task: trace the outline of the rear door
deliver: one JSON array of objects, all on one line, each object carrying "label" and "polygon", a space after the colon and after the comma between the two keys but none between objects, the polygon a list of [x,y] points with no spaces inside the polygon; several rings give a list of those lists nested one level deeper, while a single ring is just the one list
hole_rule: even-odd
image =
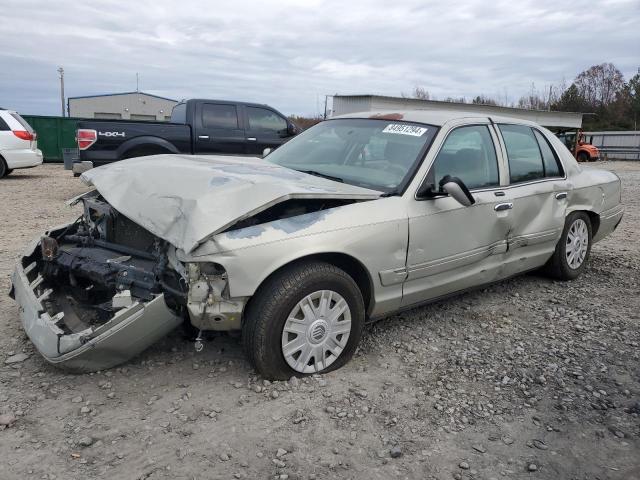
[{"label": "rear door", "polygon": [[194,153],[215,154],[224,154],[237,155],[246,153],[246,145],[244,125],[237,105],[230,103],[203,102],[196,106],[193,132],[194,136]]},{"label": "rear door", "polygon": [[288,130],[288,122],[282,115],[270,109],[264,107],[252,106],[244,106],[246,115],[247,127],[246,125],[247,153],[260,155],[265,148],[276,148],[288,140],[289,135]]},{"label": "rear door", "polygon": [[554,250],[563,230],[570,191],[570,186],[558,156],[551,145],[542,129],[526,125],[508,124],[498,124],[501,144],[506,153],[510,184],[505,190],[505,201],[512,205],[511,216],[511,229],[509,233],[507,258],[505,276],[538,267],[546,262]]}]

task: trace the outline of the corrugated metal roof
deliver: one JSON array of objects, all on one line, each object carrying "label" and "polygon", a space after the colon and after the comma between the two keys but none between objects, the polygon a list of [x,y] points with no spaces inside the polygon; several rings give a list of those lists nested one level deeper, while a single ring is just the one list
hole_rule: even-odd
[{"label": "corrugated metal roof", "polygon": [[91,98],[107,97],[112,96],[135,95],[143,95],[147,96],[161,99],[178,103],[179,101],[177,100],[157,95],[139,91],[132,91],[134,92],[129,92],[113,93],[92,95],[80,96],[68,97],[67,100]]},{"label": "corrugated metal roof", "polygon": [[[533,110],[500,106],[431,100],[368,94],[364,95],[334,95],[334,111],[336,115],[355,113],[351,106],[357,104],[357,100],[369,99],[371,103],[368,111],[390,110],[396,108],[400,110],[421,110],[466,112],[470,114],[481,115],[500,116],[508,118],[516,118],[531,121],[547,127],[580,128],[582,124],[582,113],[576,112],[565,112],[541,110]],[[376,103],[386,105],[381,108]]]}]

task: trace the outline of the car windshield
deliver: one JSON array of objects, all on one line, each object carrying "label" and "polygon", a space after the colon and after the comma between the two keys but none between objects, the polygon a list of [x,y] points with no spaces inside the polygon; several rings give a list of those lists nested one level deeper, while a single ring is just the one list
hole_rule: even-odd
[{"label": "car windshield", "polygon": [[437,130],[434,126],[414,123],[377,119],[337,119],[322,122],[297,136],[270,154],[267,158],[270,162],[286,167],[350,184],[387,192],[397,191],[408,181],[413,173],[425,146],[430,144]]}]

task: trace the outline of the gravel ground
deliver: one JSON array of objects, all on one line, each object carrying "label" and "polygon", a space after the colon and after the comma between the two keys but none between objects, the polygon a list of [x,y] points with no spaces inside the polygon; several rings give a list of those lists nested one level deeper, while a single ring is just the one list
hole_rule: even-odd
[{"label": "gravel ground", "polygon": [[[225,336],[210,340],[201,354],[177,332],[123,367],[95,374],[75,375],[60,371],[43,362],[21,330],[15,302],[0,294],[0,454],[2,479],[84,479],[88,478],[167,479],[309,479],[342,478],[365,479],[639,479],[640,470],[640,163],[610,162],[598,166],[614,170],[623,180],[626,214],[618,231],[595,247],[585,276],[566,284],[530,274],[472,293],[397,315],[368,328],[358,354],[345,368],[327,375],[271,383],[258,377],[245,362],[238,339]],[[65,222],[78,214],[63,202],[86,189],[59,166],[47,165],[32,170],[18,171],[0,183],[0,290],[8,291],[10,271],[27,241],[50,226]]]}]

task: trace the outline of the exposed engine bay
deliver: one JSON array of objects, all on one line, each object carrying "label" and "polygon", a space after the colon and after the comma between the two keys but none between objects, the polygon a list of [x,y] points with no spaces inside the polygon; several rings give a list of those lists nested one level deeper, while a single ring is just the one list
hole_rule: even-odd
[{"label": "exposed engine bay", "polygon": [[[177,260],[174,246],[154,235],[115,210],[115,209],[95,191],[81,197],[84,213],[71,225],[41,238],[39,248],[23,260],[23,268],[29,267],[28,277],[33,284],[36,295],[42,298],[42,306],[65,335],[81,334],[86,336],[89,331],[113,321],[118,313],[152,301],[162,295],[167,308],[178,318],[187,320],[198,330],[236,330],[241,328],[242,313],[248,298],[230,298],[226,273],[222,266],[212,263],[192,263],[184,264]],[[352,200],[332,200],[302,199],[282,202],[238,222],[228,230],[235,230],[332,208],[352,202]]]},{"label": "exposed engine bay", "polygon": [[118,310],[131,307],[138,302],[149,302],[162,293],[168,307],[179,317],[184,317],[187,298],[187,284],[185,276],[178,273],[181,269],[171,265],[169,259],[171,246],[140,227],[116,211],[96,193],[83,197],[84,213],[78,220],[61,231],[41,239],[40,248],[25,263],[35,259],[43,290],[51,287],[52,291],[43,302],[43,306],[51,316],[64,312],[64,322],[59,322],[65,332],[71,333],[108,322]]}]

